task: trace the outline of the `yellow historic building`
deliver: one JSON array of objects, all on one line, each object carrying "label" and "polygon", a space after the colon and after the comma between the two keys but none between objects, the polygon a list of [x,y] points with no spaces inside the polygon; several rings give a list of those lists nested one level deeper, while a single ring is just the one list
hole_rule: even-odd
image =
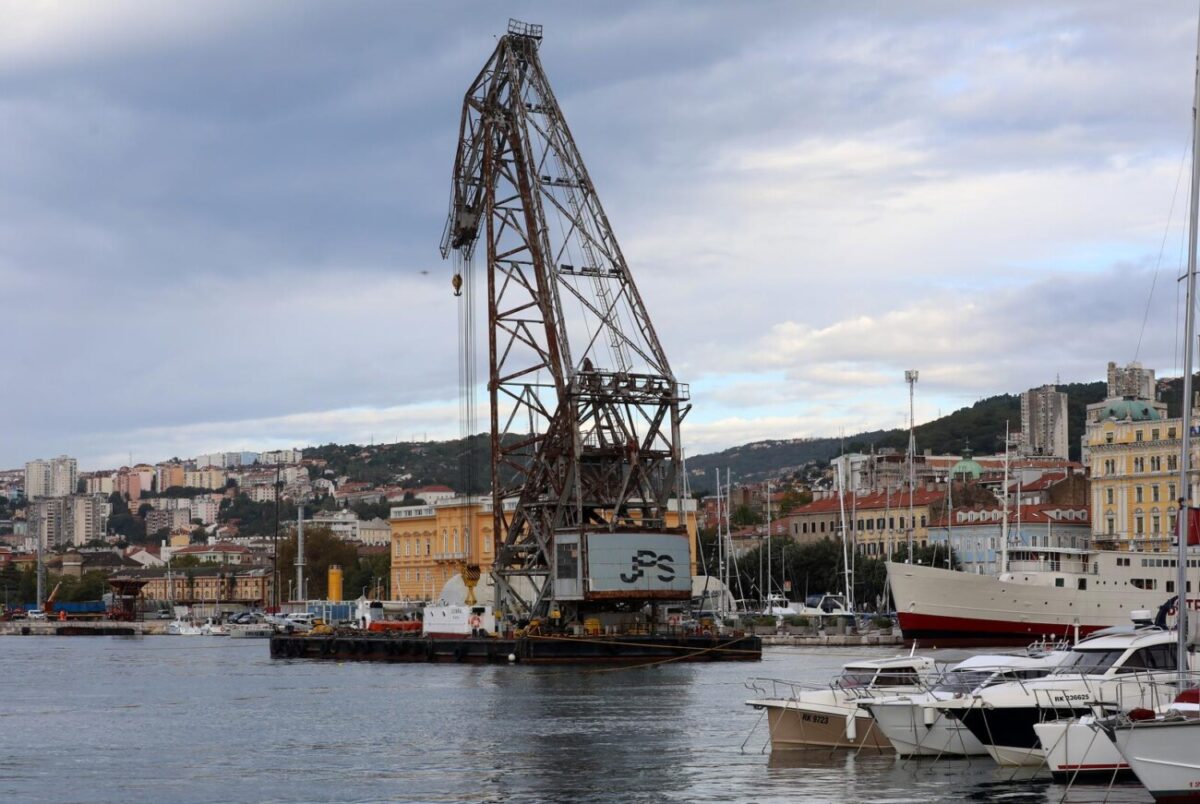
[{"label": "yellow historic building", "polygon": [[[1122,550],[1161,552],[1170,551],[1174,531],[1179,493],[1179,458],[1181,446],[1181,419],[1164,419],[1161,404],[1128,398],[1109,400],[1090,409],[1085,441],[1091,478],[1093,540],[1097,545]],[[1194,441],[1191,466],[1197,466],[1197,445]],[[1197,486],[1194,468],[1191,486]]]},{"label": "yellow historic building", "polygon": [[[434,600],[448,579],[459,573],[464,563],[477,563],[484,574],[490,571],[495,557],[493,530],[493,510],[491,496],[453,497],[431,505],[396,507],[391,510],[391,587],[393,599]],[[687,516],[691,573],[695,574],[696,550],[696,511],[694,501],[688,501]],[[674,528],[679,522],[678,512],[670,511],[667,516],[667,525]]]}]

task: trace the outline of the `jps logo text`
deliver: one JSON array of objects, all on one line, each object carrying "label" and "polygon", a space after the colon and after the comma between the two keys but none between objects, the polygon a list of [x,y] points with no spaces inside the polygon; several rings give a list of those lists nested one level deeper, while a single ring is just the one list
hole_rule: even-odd
[{"label": "jps logo text", "polygon": [[620,575],[621,582],[632,583],[644,577],[647,571],[658,570],[657,579],[662,582],[671,582],[675,577],[675,570],[673,566],[673,559],[670,555],[657,553],[651,550],[638,550],[631,560],[631,571]]}]

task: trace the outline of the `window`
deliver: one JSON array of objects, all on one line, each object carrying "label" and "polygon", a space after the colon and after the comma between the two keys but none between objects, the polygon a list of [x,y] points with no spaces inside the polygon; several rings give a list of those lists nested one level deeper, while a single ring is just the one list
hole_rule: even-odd
[{"label": "window", "polygon": [[1143,431],[1138,429],[1135,433],[1135,442],[1143,442]]},{"label": "window", "polygon": [[1136,473],[1141,473],[1145,471],[1145,461],[1144,457],[1135,457],[1133,460],[1133,471]]},{"label": "window", "polygon": [[1161,471],[1162,465],[1161,456],[1152,456],[1150,460],[1152,472],[1157,472]]},{"label": "window", "polygon": [[1141,513],[1135,515],[1134,522],[1135,520],[1135,535],[1144,535],[1144,517]]},{"label": "window", "polygon": [[1115,520],[1113,516],[1108,516],[1106,520],[1106,533],[1109,535],[1115,535]]},{"label": "window", "polygon": [[1151,440],[1156,441],[1160,439],[1160,429],[1152,429],[1151,434]]},{"label": "window", "polygon": [[1144,491],[1142,486],[1136,486],[1135,489],[1135,502],[1140,503],[1144,502]]},{"label": "window", "polygon": [[1118,672],[1125,673],[1149,670],[1169,671],[1177,668],[1177,654],[1175,646],[1166,644],[1147,647],[1137,650],[1123,663]]},{"label": "window", "polygon": [[1151,487],[1151,498],[1153,502],[1160,502],[1160,486],[1156,484]]},{"label": "window", "polygon": [[1176,438],[1176,431],[1174,427],[1170,427],[1167,432],[1167,436],[1170,440]]},{"label": "window", "polygon": [[1151,532],[1157,536],[1160,532],[1160,516],[1157,512],[1153,512],[1151,518]]},{"label": "window", "polygon": [[922,514],[920,524],[923,528],[927,526],[927,516]]},{"label": "window", "polygon": [[1178,471],[1178,456],[1174,455],[1167,455],[1167,469],[1170,471]]},{"label": "window", "polygon": [[1065,583],[1064,579],[1061,577],[1055,577],[1055,587],[1064,587]]},{"label": "window", "polygon": [[1077,588],[1080,590],[1087,590],[1087,578],[1077,578]]},{"label": "window", "polygon": [[1106,489],[1106,504],[1110,505],[1114,504],[1114,489],[1110,487]]},{"label": "window", "polygon": [[1114,434],[1110,431],[1105,434],[1106,443],[1112,444],[1114,439]]}]

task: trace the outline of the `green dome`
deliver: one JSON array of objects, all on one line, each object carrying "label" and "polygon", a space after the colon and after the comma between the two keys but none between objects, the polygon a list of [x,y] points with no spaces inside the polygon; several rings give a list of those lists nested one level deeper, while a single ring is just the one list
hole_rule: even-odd
[{"label": "green dome", "polygon": [[1161,419],[1160,413],[1144,401],[1129,399],[1121,399],[1107,401],[1101,412],[1100,420],[1110,419],[1140,421],[1152,421]]},{"label": "green dome", "polygon": [[968,449],[964,451],[963,458],[951,468],[949,473],[952,480],[961,477],[967,479],[978,480],[984,472],[983,467],[977,462],[973,460],[971,451]]}]

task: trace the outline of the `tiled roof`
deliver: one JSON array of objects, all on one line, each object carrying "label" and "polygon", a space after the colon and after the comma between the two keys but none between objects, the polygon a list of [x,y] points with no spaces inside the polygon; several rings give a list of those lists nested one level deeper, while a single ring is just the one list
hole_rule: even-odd
[{"label": "tiled roof", "polygon": [[[909,491],[903,490],[889,493],[884,492],[859,495],[846,494],[844,505],[847,516],[853,511],[861,512],[870,510],[895,509],[907,508],[909,504]],[[791,517],[816,514],[841,513],[842,504],[836,494],[831,497],[819,500],[793,509],[787,516]],[[912,492],[912,505],[921,506],[940,501],[945,497],[945,491],[931,491],[920,489]]]}]

